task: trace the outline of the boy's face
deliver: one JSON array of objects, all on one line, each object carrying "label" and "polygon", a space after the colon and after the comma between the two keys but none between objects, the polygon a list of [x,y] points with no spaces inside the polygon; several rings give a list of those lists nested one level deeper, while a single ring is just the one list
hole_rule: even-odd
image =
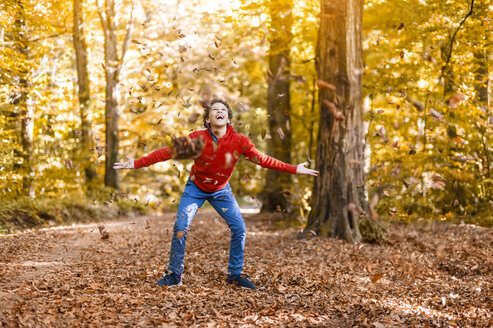
[{"label": "boy's face", "polygon": [[225,126],[230,123],[230,121],[228,115],[228,110],[226,106],[223,104],[218,102],[213,104],[209,112],[209,117],[205,120],[212,126],[217,127],[221,127]]}]

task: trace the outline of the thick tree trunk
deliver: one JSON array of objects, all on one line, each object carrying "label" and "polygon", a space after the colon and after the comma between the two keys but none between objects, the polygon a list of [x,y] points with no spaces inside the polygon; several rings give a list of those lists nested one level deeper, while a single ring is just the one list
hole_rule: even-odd
[{"label": "thick tree trunk", "polygon": [[[290,83],[286,76],[289,75],[289,48],[292,38],[291,32],[292,22],[292,3],[281,2],[276,0],[269,2],[271,18],[271,25],[272,37],[270,41],[267,107],[269,118],[269,134],[273,137],[268,144],[268,154],[284,162],[291,163],[291,151],[292,135],[290,127]],[[279,209],[291,213],[293,209],[288,194],[283,192],[290,188],[292,179],[290,175],[278,171],[268,170],[266,178],[266,182],[262,196],[263,200],[262,211],[271,212],[275,211]]]},{"label": "thick tree trunk", "polygon": [[21,156],[22,160],[21,169],[21,173],[23,178],[22,185],[22,191],[24,195],[29,197],[34,198],[35,194],[33,182],[34,173],[32,160],[33,148],[34,114],[33,107],[28,103],[29,73],[27,62],[28,62],[29,53],[27,37],[25,33],[26,32],[24,8],[20,0],[15,4],[16,8],[15,32],[16,49],[19,55],[18,59],[21,63],[21,68],[18,73],[18,88],[15,103],[19,110],[21,121],[21,132],[20,136],[21,146]]},{"label": "thick tree trunk", "polygon": [[87,50],[83,30],[82,0],[74,0],[74,10],[73,40],[76,60],[77,78],[78,94],[81,123],[81,141],[79,151],[79,159],[82,163],[86,180],[86,188],[88,192],[93,189],[97,174],[92,165],[92,158],[90,150],[93,144],[91,122],[90,117],[91,109],[90,86],[87,67]]},{"label": "thick tree trunk", "polygon": [[[363,0],[321,0],[321,16],[317,48],[316,62],[318,78],[336,86],[336,91],[329,89],[320,89],[319,99],[320,105],[320,117],[316,163],[317,169],[321,172],[314,182],[312,206],[306,229],[313,230],[322,236],[339,237],[351,242],[359,242],[361,238],[357,218],[348,211],[348,205],[352,203],[363,208],[367,208],[364,196],[364,132],[362,106],[362,25]],[[331,103],[344,115],[345,120],[336,120]]]}]

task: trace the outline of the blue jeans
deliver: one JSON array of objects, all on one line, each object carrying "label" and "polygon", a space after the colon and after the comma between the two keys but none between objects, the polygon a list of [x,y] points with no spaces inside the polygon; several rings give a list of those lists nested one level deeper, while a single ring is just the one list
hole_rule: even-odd
[{"label": "blue jeans", "polygon": [[180,200],[176,221],[174,225],[173,232],[168,270],[180,275],[182,274],[184,267],[185,246],[187,235],[187,231],[197,211],[202,205],[207,200],[214,208],[225,220],[231,232],[231,238],[229,254],[228,272],[232,274],[240,274],[243,268],[243,262],[246,232],[246,227],[240,209],[228,183],[223,189],[210,193],[202,190],[193,182],[188,180]]}]

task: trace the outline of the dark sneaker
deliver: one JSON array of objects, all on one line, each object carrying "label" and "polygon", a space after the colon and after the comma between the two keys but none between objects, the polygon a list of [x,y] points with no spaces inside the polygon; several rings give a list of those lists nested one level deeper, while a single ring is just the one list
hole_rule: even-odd
[{"label": "dark sneaker", "polygon": [[239,286],[250,289],[256,289],[256,286],[250,281],[249,280],[250,277],[246,274],[228,274],[228,276],[226,280],[229,284],[233,284]]},{"label": "dark sneaker", "polygon": [[178,275],[173,272],[170,273],[172,274],[168,274],[168,273],[159,280],[158,281],[156,284],[159,286],[164,287],[169,287],[182,285],[182,281],[181,276]]}]

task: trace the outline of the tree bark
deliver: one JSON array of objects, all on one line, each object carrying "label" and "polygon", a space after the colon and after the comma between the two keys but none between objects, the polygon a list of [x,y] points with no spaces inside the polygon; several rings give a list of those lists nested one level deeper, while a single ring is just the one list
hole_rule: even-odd
[{"label": "tree bark", "polygon": [[[489,119],[489,101],[488,97],[489,83],[487,47],[488,41],[488,32],[484,27],[484,23],[476,19],[476,23],[482,27],[482,34],[484,36],[479,39],[473,50],[475,65],[476,65],[474,86],[477,96],[476,100],[479,107],[486,113],[485,124],[482,126],[477,126],[481,135],[481,139],[484,157],[482,157],[483,165],[486,169],[485,174],[487,178],[491,178],[491,156],[488,145],[487,123]],[[476,6],[479,17],[487,17],[487,4],[481,3]]]},{"label": "tree bark", "polygon": [[132,12],[128,23],[126,36],[122,46],[121,58],[118,57],[116,32],[115,13],[115,7],[114,0],[105,0],[104,10],[99,11],[101,22],[103,27],[104,35],[105,71],[106,83],[105,92],[106,96],[105,117],[106,135],[105,148],[105,174],[104,181],[105,185],[119,190],[119,176],[116,170],[112,169],[113,163],[118,162],[118,152],[119,144],[118,131],[119,109],[118,98],[119,94],[117,89],[118,85],[119,74],[123,63],[126,50],[129,44],[133,21],[132,22],[133,4],[132,7]]},{"label": "tree bark", "polygon": [[[329,89],[319,89],[320,117],[316,158],[316,166],[320,173],[314,183],[311,210],[308,220],[306,230],[312,230],[324,237],[340,237],[351,242],[359,242],[361,238],[357,217],[348,211],[348,204],[353,203],[360,208],[367,208],[364,193],[364,132],[362,106],[362,26],[363,0],[321,0],[321,17],[317,44],[316,65],[318,78],[336,86],[336,91]],[[345,120],[336,120],[331,103],[343,113]]]},{"label": "tree bark", "polygon": [[[290,81],[285,77],[289,75],[289,49],[292,38],[291,30],[293,17],[291,13],[292,7],[292,2],[282,2],[274,0],[269,2],[269,7],[271,18],[271,35],[269,57],[269,70],[267,103],[269,134],[273,137],[268,144],[268,154],[284,162],[291,163],[291,153],[292,135],[290,127]],[[273,212],[279,209],[288,213],[293,211],[291,202],[285,191],[290,188],[292,179],[290,175],[278,171],[268,170],[266,178],[266,182],[262,194],[263,202],[261,212]]]},{"label": "tree bark", "polygon": [[90,150],[93,146],[92,133],[92,125],[90,117],[91,111],[91,107],[90,86],[87,67],[87,49],[84,36],[82,6],[83,0],[74,0],[74,9],[73,40],[76,60],[77,78],[78,94],[81,123],[81,141],[79,151],[79,159],[83,166],[86,182],[86,188],[88,192],[93,189],[97,176],[96,172],[92,165],[93,161]]},{"label": "tree bark", "polygon": [[26,197],[35,198],[35,192],[33,182],[34,173],[32,160],[33,148],[34,115],[34,111],[28,100],[29,80],[29,72],[28,65],[29,55],[28,40],[26,34],[25,16],[23,3],[20,0],[15,3],[16,8],[15,31],[14,30],[16,49],[19,55],[18,59],[21,63],[18,73],[18,88],[15,103],[20,114],[21,122],[21,135],[20,133],[22,163],[20,167],[22,176],[22,192]]}]

